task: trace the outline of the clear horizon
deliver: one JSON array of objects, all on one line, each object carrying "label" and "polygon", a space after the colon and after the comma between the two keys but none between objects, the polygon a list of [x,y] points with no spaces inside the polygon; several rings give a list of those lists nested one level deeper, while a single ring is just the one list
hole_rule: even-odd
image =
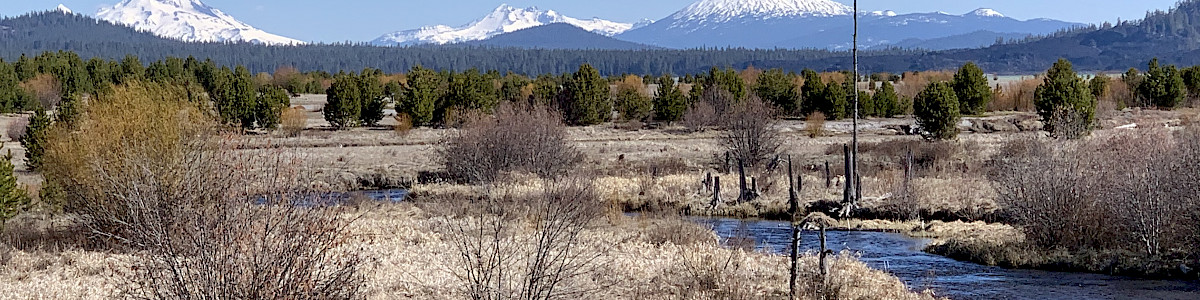
[{"label": "clear horizon", "polygon": [[[697,0],[660,0],[656,1],[614,0],[590,2],[575,1],[523,0],[493,1],[481,0],[423,1],[419,3],[401,3],[394,1],[366,0],[336,2],[303,0],[203,0],[201,1],[255,27],[268,32],[304,41],[329,42],[363,42],[372,40],[386,33],[432,25],[460,26],[478,19],[505,3],[517,7],[537,7],[544,10],[553,10],[575,18],[599,18],[622,22],[635,22],[645,19],[661,20]],[[1116,0],[1071,0],[1051,1],[1015,0],[1002,2],[974,0],[915,0],[901,4],[890,1],[859,1],[860,11],[892,10],[902,14],[907,13],[943,11],[960,15],[979,8],[990,8],[1017,19],[1049,18],[1065,21],[1096,24],[1108,21],[1142,19],[1148,11],[1171,9],[1177,0],[1120,1]],[[15,16],[34,11],[51,10],[61,3],[77,13],[93,16],[99,8],[113,5],[120,0],[35,0],[7,4],[0,8],[0,16]],[[850,5],[851,0],[835,0]]]}]

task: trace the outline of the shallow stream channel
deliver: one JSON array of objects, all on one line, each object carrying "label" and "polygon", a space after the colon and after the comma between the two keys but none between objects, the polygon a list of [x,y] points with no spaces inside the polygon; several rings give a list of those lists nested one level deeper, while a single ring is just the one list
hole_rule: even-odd
[{"label": "shallow stream channel", "polygon": [[[904,281],[910,288],[918,290],[931,289],[939,296],[954,299],[1176,299],[1200,300],[1200,282],[1175,280],[1151,280],[1098,274],[1007,269],[954,260],[922,251],[928,240],[895,233],[856,231],[829,231],[827,235],[827,246],[836,253],[845,250],[856,255],[871,267],[889,272]],[[732,237],[750,235],[759,251],[780,254],[787,253],[791,230],[788,222],[724,218],[692,218],[695,222],[711,227],[724,242]],[[407,190],[379,190],[353,193],[378,201],[399,202],[407,196]],[[801,251],[817,251],[819,244],[817,232],[805,231],[802,237]]]},{"label": "shallow stream channel", "polygon": [[[953,299],[1182,299],[1200,300],[1200,281],[1150,280],[1097,274],[1005,269],[955,260],[921,251],[929,240],[909,237],[902,234],[877,232],[843,231],[829,231],[827,235],[827,246],[836,253],[845,250],[860,256],[861,260],[874,268],[886,271],[900,278],[911,288],[917,290],[932,289],[936,295]],[[723,240],[748,233],[760,251],[782,254],[788,252],[791,230],[788,222],[721,218],[694,218],[696,222],[712,227]],[[802,237],[801,250],[817,252],[819,241],[816,231],[805,231]]]}]

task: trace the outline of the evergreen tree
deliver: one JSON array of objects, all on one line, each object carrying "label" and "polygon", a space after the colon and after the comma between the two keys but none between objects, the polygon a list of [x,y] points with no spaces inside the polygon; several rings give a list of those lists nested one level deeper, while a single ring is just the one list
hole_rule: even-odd
[{"label": "evergreen tree", "polygon": [[958,72],[954,75],[953,83],[953,87],[959,102],[961,113],[965,115],[978,115],[983,113],[991,100],[992,92],[984,73],[977,65],[972,62],[968,62],[960,68]]},{"label": "evergreen tree", "polygon": [[1139,90],[1144,77],[1139,72],[1136,68],[1131,68],[1121,75],[1122,80],[1125,84],[1128,91],[1130,91],[1133,98],[1130,104],[1135,106],[1146,107],[1150,105],[1146,99],[1142,98],[1141,94]]},{"label": "evergreen tree", "polygon": [[131,81],[138,81],[142,80],[145,74],[144,65],[136,55],[128,54],[120,61],[119,68],[119,75],[116,83],[120,84]]},{"label": "evergreen tree", "polygon": [[683,115],[687,109],[687,99],[676,85],[675,80],[669,75],[663,75],[656,80],[658,85],[657,94],[654,104],[655,115],[657,120],[668,122],[673,122],[681,120]]},{"label": "evergreen tree", "polygon": [[872,101],[875,104],[877,113],[876,116],[888,118],[895,117],[893,116],[904,114],[907,109],[900,104],[893,84],[889,81],[884,81],[876,90],[872,97]]},{"label": "evergreen tree", "polygon": [[419,126],[430,125],[434,119],[434,115],[440,94],[441,77],[434,71],[417,66],[408,73],[407,84],[403,89],[403,97],[400,111],[405,114],[411,117],[413,124]]},{"label": "evergreen tree", "polygon": [[796,84],[791,76],[787,74],[781,69],[771,69],[761,74],[758,78],[755,92],[761,99],[776,106],[781,111],[786,114],[794,114],[799,112],[799,95]]},{"label": "evergreen tree", "polygon": [[493,82],[484,74],[475,69],[471,69],[461,73],[453,74],[450,78],[446,92],[443,96],[443,105],[446,107],[452,107],[457,109],[490,112],[498,103],[498,93]]},{"label": "evergreen tree", "polygon": [[253,128],[255,119],[255,115],[254,110],[256,106],[257,90],[254,86],[249,70],[243,66],[237,66],[232,73],[224,73],[225,78],[224,83],[220,86],[223,90],[217,93],[221,97],[217,103],[218,109],[221,114],[222,118],[226,123],[237,124],[243,128]]},{"label": "evergreen tree", "polygon": [[523,90],[533,82],[524,76],[512,73],[510,73],[503,77],[499,94],[499,99],[506,101],[527,101],[526,97],[523,96]]},{"label": "evergreen tree", "polygon": [[810,69],[806,69],[802,71],[802,76],[804,80],[804,84],[801,88],[801,95],[802,99],[801,106],[801,113],[805,115],[820,111],[828,117],[832,118],[833,116],[825,112],[832,110],[832,103],[825,98],[825,93],[826,86],[822,81],[818,73]]},{"label": "evergreen tree", "polygon": [[2,233],[5,221],[28,209],[31,202],[28,193],[19,185],[18,180],[14,173],[14,166],[11,161],[13,157],[10,149],[5,156],[0,156],[3,160],[0,163],[0,231]]},{"label": "evergreen tree", "polygon": [[381,82],[380,77],[382,73],[378,70],[369,69],[364,71],[356,78],[359,91],[360,112],[358,114],[358,124],[368,126],[373,126],[383,119],[384,115],[384,110],[387,104],[387,97],[385,87]]},{"label": "evergreen tree", "polygon": [[1182,77],[1189,97],[1195,98],[1200,97],[1200,66],[1193,66],[1182,70]]},{"label": "evergreen tree", "polygon": [[17,74],[17,78],[19,82],[23,82],[32,78],[36,76],[39,72],[36,64],[29,57],[24,54],[21,54],[17,61],[13,65]]},{"label": "evergreen tree", "polygon": [[284,109],[290,107],[290,97],[285,89],[280,87],[271,85],[267,85],[260,88],[256,101],[254,111],[257,127],[267,129],[274,129],[279,123]]},{"label": "evergreen tree", "polygon": [[853,104],[847,100],[847,94],[842,84],[831,82],[822,90],[822,94],[817,99],[818,110],[827,116],[831,120],[836,120],[849,117],[850,112],[847,108]]},{"label": "evergreen tree", "polygon": [[75,128],[78,120],[83,110],[82,105],[82,101],[77,94],[71,94],[69,95],[65,95],[59,103],[55,116],[54,122],[57,123],[66,128]]},{"label": "evergreen tree", "polygon": [[0,112],[8,113],[17,111],[25,107],[28,102],[31,101],[31,97],[21,88],[18,74],[13,66],[0,61]]},{"label": "evergreen tree", "polygon": [[730,69],[722,70],[713,66],[708,75],[705,88],[716,88],[723,89],[730,92],[733,96],[735,101],[740,101],[745,98],[747,92],[747,88],[746,84],[738,74],[736,70]]},{"label": "evergreen tree", "polygon": [[1034,102],[1036,109],[1044,124],[1045,129],[1054,137],[1077,138],[1087,134],[1093,126],[1096,101],[1088,84],[1076,74],[1070,62],[1065,59],[1060,59],[1047,72],[1043,83],[1036,89]]},{"label": "evergreen tree", "polygon": [[534,87],[530,100],[536,103],[549,106],[551,104],[557,102],[558,98],[562,91],[562,84],[555,76],[548,74],[543,74],[538,76],[533,83]]},{"label": "evergreen tree", "polygon": [[335,129],[345,129],[358,126],[362,103],[361,101],[362,97],[356,76],[345,74],[341,74],[336,76],[332,84],[326,91],[327,101],[323,111],[324,119],[330,123]]},{"label": "evergreen tree", "polygon": [[25,149],[26,164],[30,171],[36,171],[41,167],[50,128],[52,124],[51,118],[41,109],[37,107],[27,126],[25,134],[18,140]]},{"label": "evergreen tree", "polygon": [[653,103],[649,96],[634,88],[626,86],[618,87],[617,94],[615,98],[616,109],[625,120],[634,121],[639,121],[644,120],[650,117],[653,109]]},{"label": "evergreen tree", "polygon": [[1146,75],[1139,85],[1138,90],[1140,97],[1148,101],[1152,105],[1161,109],[1173,109],[1182,102],[1186,93],[1184,81],[1180,73],[1174,65],[1164,67],[1160,65],[1156,57],[1150,61]]},{"label": "evergreen tree", "polygon": [[566,119],[571,123],[577,125],[594,125],[608,121],[613,111],[610,99],[610,93],[607,81],[601,77],[598,71],[589,64],[583,64],[571,77],[564,90],[566,95],[563,106]]},{"label": "evergreen tree", "polygon": [[939,139],[946,140],[955,138],[958,133],[957,125],[959,121],[961,112],[957,97],[950,83],[944,82],[937,82],[928,85],[919,93],[914,101],[914,116],[923,136],[928,139]]},{"label": "evergreen tree", "polygon": [[1089,82],[1089,88],[1094,98],[1098,100],[1108,96],[1110,92],[1111,80],[1107,75],[1101,73],[1095,75]]}]

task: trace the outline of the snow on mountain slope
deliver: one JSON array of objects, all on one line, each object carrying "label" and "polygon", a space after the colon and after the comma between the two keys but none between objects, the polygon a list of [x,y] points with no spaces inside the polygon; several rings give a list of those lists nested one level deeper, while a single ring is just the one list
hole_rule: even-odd
[{"label": "snow on mountain slope", "polygon": [[160,36],[191,42],[246,42],[273,45],[292,45],[305,44],[301,41],[272,34],[253,27],[197,0],[125,0],[111,7],[101,9],[96,13],[99,19],[129,26],[139,30],[148,31]]},{"label": "snow on mountain slope", "polygon": [[73,14],[73,11],[67,7],[63,4],[59,4],[56,8],[55,11],[61,12],[65,14]]},{"label": "snow on mountain slope", "polygon": [[971,15],[983,17],[1000,17],[1002,18],[1007,16],[995,10],[988,8],[981,8],[968,13],[968,15]]},{"label": "snow on mountain slope", "polygon": [[[540,10],[535,7],[527,8],[518,8],[503,4],[484,17],[469,24],[459,27],[453,27],[444,25],[428,26],[417,29],[394,32],[381,37],[371,42],[377,45],[447,44],[470,41],[483,40],[501,34],[553,23],[566,23],[601,35],[612,36],[635,28],[635,24],[623,23],[605,20],[597,18],[589,19],[578,19],[565,16],[551,10]],[[644,21],[637,24],[643,26],[653,23]]]},{"label": "snow on mountain slope", "polygon": [[680,20],[691,20],[705,22],[725,22],[742,18],[768,19],[773,18],[805,16],[839,16],[853,14],[853,9],[843,4],[828,0],[703,0],[694,3],[669,17],[669,19]]}]

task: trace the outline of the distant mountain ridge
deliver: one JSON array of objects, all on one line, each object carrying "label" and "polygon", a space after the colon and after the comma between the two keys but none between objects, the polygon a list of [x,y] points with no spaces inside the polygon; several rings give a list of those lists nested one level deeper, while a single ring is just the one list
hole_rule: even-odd
[{"label": "distant mountain ridge", "polygon": [[505,47],[531,49],[577,49],[600,50],[631,50],[658,49],[658,47],[619,40],[599,34],[565,23],[553,23],[493,36],[488,39],[463,43],[463,45],[496,47]]},{"label": "distant mountain ridge", "polygon": [[[626,31],[615,38],[641,43],[673,48],[724,47],[846,49],[850,48],[853,25],[853,9],[840,3],[829,0],[701,0],[647,27]],[[1084,24],[1041,19],[1023,21],[1010,18],[993,9],[982,8],[960,15],[950,14],[945,12],[900,14],[890,11],[860,12],[859,17],[860,48],[890,47],[901,41],[930,40],[988,30],[1016,34],[1043,35]],[[964,41],[960,44],[942,40],[935,45],[910,45],[916,48],[941,49],[979,47],[978,43]]]},{"label": "distant mountain ridge", "polygon": [[653,21],[647,20],[635,24],[616,22],[597,18],[587,19],[578,19],[562,15],[552,10],[542,10],[535,7],[525,8],[519,8],[503,4],[484,17],[463,26],[455,27],[443,25],[427,26],[411,30],[407,30],[390,33],[373,40],[371,44],[388,46],[397,45],[438,44],[448,44],[484,40],[495,36],[520,30],[555,23],[566,23],[588,31],[607,36],[612,36],[640,26],[648,24]]},{"label": "distant mountain ridge", "polygon": [[139,30],[148,31],[160,36],[190,42],[245,42],[272,45],[294,45],[303,44],[305,42],[265,32],[238,20],[229,15],[198,0],[125,0],[115,5],[100,9],[96,15],[99,19],[129,26]]}]

